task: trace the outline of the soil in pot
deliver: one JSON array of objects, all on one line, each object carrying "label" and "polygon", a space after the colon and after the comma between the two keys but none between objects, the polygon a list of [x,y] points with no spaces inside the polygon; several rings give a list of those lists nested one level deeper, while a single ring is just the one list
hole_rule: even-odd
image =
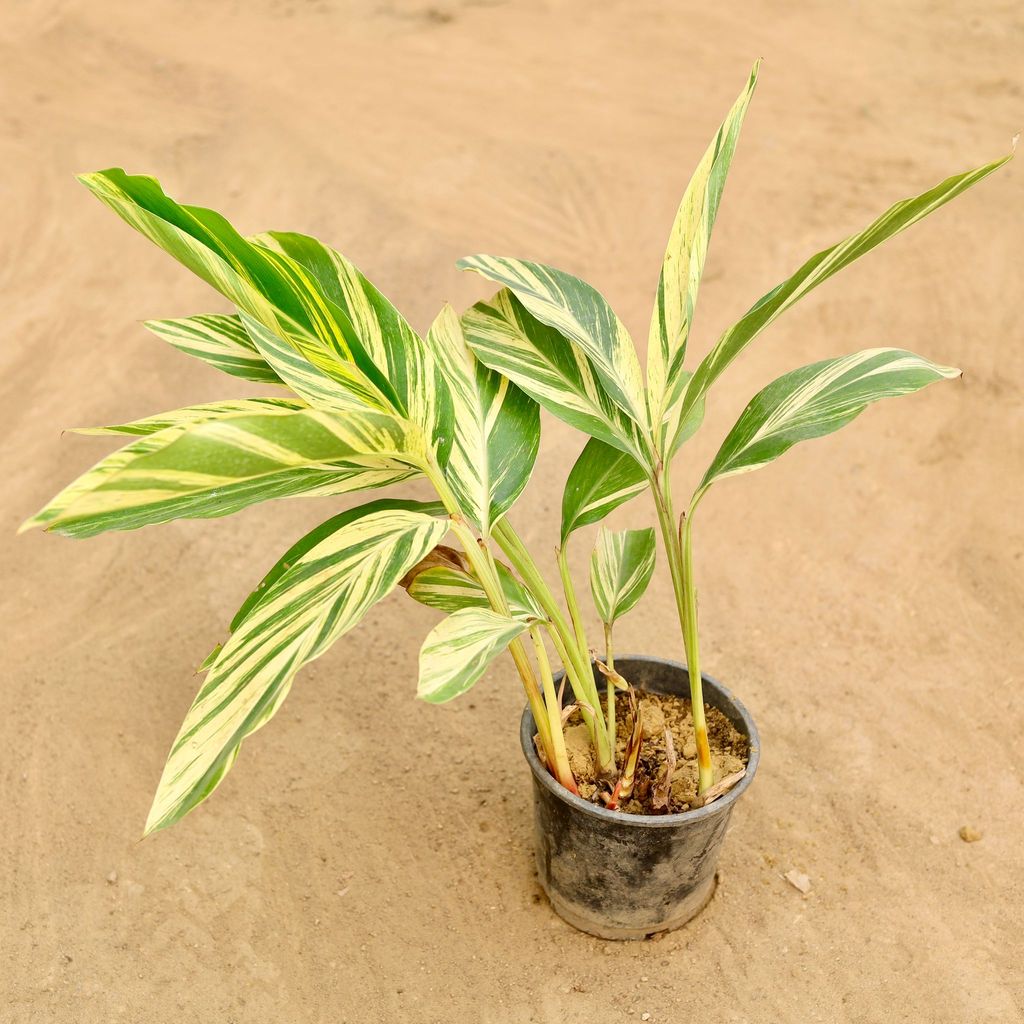
[{"label": "soil in pot", "polygon": [[[643,738],[632,796],[619,805],[619,811],[631,814],[681,813],[691,809],[696,798],[698,778],[695,741],[690,700],[681,697],[640,691],[639,700]],[[705,709],[715,782],[744,770],[749,757],[749,742],[719,709],[706,705]],[[576,711],[567,723],[565,737],[569,760],[582,798],[599,800],[600,783],[587,730]],[[617,764],[623,764],[626,742],[633,725],[626,696],[622,694],[616,703]],[[656,804],[658,786],[664,780],[667,757],[666,728],[671,732],[675,760],[667,807]]]}]

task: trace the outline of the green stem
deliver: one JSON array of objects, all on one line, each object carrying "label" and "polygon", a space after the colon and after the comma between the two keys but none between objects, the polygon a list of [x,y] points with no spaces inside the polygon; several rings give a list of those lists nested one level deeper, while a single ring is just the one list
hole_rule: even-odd
[{"label": "green stem", "polygon": [[553,762],[551,766],[552,773],[563,786],[574,793],[578,792],[568,758],[562,726],[561,708],[554,685],[550,664],[539,627],[533,626],[530,631],[540,672],[548,718],[549,730],[552,738]]},{"label": "green stem", "polygon": [[682,631],[689,679],[693,721],[698,759],[698,792],[702,793],[713,784],[713,770],[708,739],[703,696],[697,616],[697,600],[692,557],[692,514],[701,495],[695,496],[681,531],[677,527],[667,470],[659,478],[652,481],[652,488],[669,565],[675,599]]},{"label": "green stem", "polygon": [[[508,616],[510,611],[498,578],[489,547],[479,544],[463,518],[458,502],[440,470],[428,464],[424,469],[450,516],[451,528],[460,542],[493,610]],[[542,746],[550,763],[555,764],[554,742],[543,698],[522,640],[518,637],[509,643],[509,650],[520,676],[538,731]]]},{"label": "green stem", "polygon": [[557,562],[565,598],[575,633],[578,648],[585,653],[589,651],[585,630],[574,585],[568,563],[567,554],[567,545],[562,545],[557,550]]},{"label": "green stem", "polygon": [[550,635],[567,674],[575,697],[597,713],[580,708],[600,762],[602,772],[614,770],[614,748],[609,742],[606,725],[599,713],[600,699],[588,651],[579,649],[576,635],[554,597],[531,555],[507,519],[503,519],[494,529],[494,538],[550,620]]},{"label": "green stem", "polygon": [[[610,678],[606,686],[607,724],[610,744],[614,755],[616,740],[615,686]],[[614,659],[612,639],[612,626],[606,622],[604,626],[606,653],[606,666],[614,672]]]}]

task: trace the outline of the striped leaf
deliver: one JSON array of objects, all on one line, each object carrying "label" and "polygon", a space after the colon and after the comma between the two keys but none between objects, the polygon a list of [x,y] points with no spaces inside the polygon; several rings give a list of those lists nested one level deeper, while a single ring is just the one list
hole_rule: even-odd
[{"label": "striped leaf", "polygon": [[188,355],[201,359],[227,374],[257,383],[282,384],[281,380],[256,350],[238,316],[234,315],[213,314],[177,319],[148,320],[143,325],[159,338]]},{"label": "striped leaf", "polygon": [[[647,490],[649,485],[648,471],[631,456],[595,438],[590,438],[569,474],[563,494],[562,507],[561,544],[564,545],[570,534],[581,527],[601,521],[616,508]],[[704,415],[704,402],[700,401],[690,412],[687,423],[676,435],[676,450],[698,429]],[[684,381],[690,376],[683,370],[681,376]]]},{"label": "striped leaf", "polygon": [[172,746],[145,828],[146,835],[173,824],[211,794],[233,763],[243,740],[271,718],[284,699],[299,668],[322,655],[332,643],[358,623],[373,604],[388,594],[402,577],[446,533],[447,523],[421,513],[386,509],[359,516],[308,549],[267,587],[219,653]]},{"label": "striped leaf", "polygon": [[655,531],[651,528],[614,532],[601,527],[591,561],[591,588],[595,606],[603,623],[610,627],[616,620],[634,607],[647,589],[655,566],[656,548]]},{"label": "striped leaf", "polygon": [[814,288],[882,242],[904,230],[976,184],[1008,161],[1012,154],[971,171],[950,177],[918,196],[898,202],[864,230],[813,256],[793,275],[764,296],[735,324],[727,330],[700,364],[686,387],[680,406],[680,419],[684,420],[723,371],[752,340],[786,310]]},{"label": "striped leaf", "polygon": [[254,398],[237,400],[225,400],[191,406],[147,417],[121,424],[93,427],[69,428],[71,432],[91,436],[122,435],[146,436],[171,427],[234,415],[279,411],[299,411],[309,408],[303,400],[292,398]]},{"label": "striped leaf", "polygon": [[[736,101],[700,161],[686,189],[674,222],[664,258],[650,330],[648,352],[648,400],[653,428],[661,434],[663,421],[678,407],[685,381],[683,370],[686,347],[711,234],[745,114],[757,81],[759,61],[752,70],[745,88]],[[670,423],[667,438],[676,436],[675,425]]]},{"label": "striped leaf", "polygon": [[453,411],[446,381],[440,372],[429,346],[420,338],[390,301],[342,254],[309,236],[290,232],[269,232],[249,239],[265,250],[282,254],[312,276],[322,294],[344,313],[366,355],[394,389],[404,415],[427,435],[436,438],[441,446],[438,452],[440,464],[445,464],[452,443]]},{"label": "striped leaf", "polygon": [[611,399],[599,379],[595,369],[583,351],[555,329],[535,318],[509,290],[504,289],[490,300],[479,302],[463,314],[462,322],[466,340],[481,362],[511,380],[543,407],[570,425],[644,461],[646,446],[637,427]]},{"label": "striped leaf", "polygon": [[446,304],[428,332],[427,343],[448,383],[454,414],[454,442],[446,470],[447,478],[465,515],[478,526],[485,537],[518,497],[529,480],[538,452],[540,436],[539,406],[507,378],[481,363],[467,344],[461,322],[452,308]]},{"label": "striped leaf", "polygon": [[490,610],[472,607],[459,610],[448,616],[428,634],[420,653],[417,696],[431,703],[443,703],[467,691],[483,674],[489,665],[509,643],[529,628],[529,621],[500,615]]},{"label": "striped leaf", "polygon": [[[423,502],[401,499],[379,499],[343,512],[320,524],[294,544],[267,573],[242,604],[230,623],[229,632],[235,632],[242,622],[265,598],[274,583],[302,557],[333,534],[357,520],[378,512],[400,510],[445,520],[447,512],[439,502]],[[200,667],[200,672],[212,666],[223,645],[218,644]]]},{"label": "striped leaf", "polygon": [[[410,597],[427,606],[449,613],[465,608],[490,608],[490,603],[479,581],[471,572],[462,555],[457,552],[451,552],[452,557],[426,564],[410,573],[403,583]],[[497,571],[504,595],[514,618],[544,619],[544,614],[529,592],[503,563],[497,562]]]},{"label": "striped leaf", "polygon": [[624,326],[601,294],[588,283],[557,269],[531,262],[510,258],[475,255],[458,260],[457,266],[461,269],[474,271],[512,291],[536,319],[561,333],[585,352],[611,399],[635,423],[643,427],[648,423],[642,375],[633,342]]},{"label": "striped leaf", "polygon": [[80,176],[79,180],[123,219],[228,298],[235,305],[299,351],[325,373],[337,381],[354,402],[382,411],[405,412],[401,402],[383,373],[368,356],[345,313],[321,291],[313,275],[282,253],[273,251],[243,238],[221,215],[207,209],[179,204],[165,195],[155,178],[129,175],[117,168]]},{"label": "striped leaf", "polygon": [[358,419],[343,420],[315,410],[280,408],[182,423],[141,437],[107,457],[66,488],[20,528],[41,527],[74,537],[88,537],[111,529],[131,529],[181,518],[209,518],[227,515],[262,500],[302,495],[337,494],[390,484],[408,477],[412,471],[404,462],[405,437],[395,431],[393,418],[366,412]]},{"label": "striped leaf", "polygon": [[767,386],[752,399],[726,438],[705,475],[694,497],[694,505],[714,481],[756,469],[774,460],[798,442],[832,433],[851,421],[871,403],[883,398],[908,394],[940,380],[957,378],[961,373],[958,369],[940,366],[907,351],[880,348],[866,350],[844,357],[817,362],[787,373]]},{"label": "striped leaf", "polygon": [[648,489],[648,473],[633,457],[594,438],[590,438],[569,474],[563,494],[561,528],[561,545],[564,546],[571,533],[584,526],[601,521],[614,509]]}]

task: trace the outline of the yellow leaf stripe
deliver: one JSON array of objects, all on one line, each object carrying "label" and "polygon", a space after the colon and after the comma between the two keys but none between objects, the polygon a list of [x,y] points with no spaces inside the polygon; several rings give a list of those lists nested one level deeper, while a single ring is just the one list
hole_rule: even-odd
[{"label": "yellow leaf stripe", "polygon": [[270,584],[221,650],[188,713],[168,757],[146,825],[146,834],[173,824],[212,792],[236,759],[241,742],[270,719],[284,699],[299,668],[322,655],[330,645],[359,622],[370,607],[392,590],[402,576],[443,537],[448,523],[417,512],[385,509],[356,519],[309,549]]}]

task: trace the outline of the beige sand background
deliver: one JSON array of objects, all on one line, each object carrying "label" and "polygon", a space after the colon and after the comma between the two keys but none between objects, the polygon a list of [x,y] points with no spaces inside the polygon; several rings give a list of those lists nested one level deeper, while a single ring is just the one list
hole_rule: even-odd
[{"label": "beige sand background", "polygon": [[[531,256],[582,274],[602,289],[642,339],[668,225],[690,170],[758,54],[767,58],[719,220],[694,338],[698,350],[810,254],[864,224],[891,202],[1002,153],[1024,121],[1024,15],[1016,2],[662,4],[634,2],[146,2],[6,2],[2,18],[2,181],[3,699],[0,717],[0,1020],[15,1022],[602,1022],[1009,1022],[1024,1019],[1021,622],[1022,585],[1022,179],[1018,164],[824,287],[765,335],[722,381],[680,483],[691,482],[746,399],[770,376],[809,360],[885,343],[965,366],[966,379],[869,412],[848,432],[793,452],[769,471],[723,485],[703,506],[698,555],[707,666],[745,697],[763,729],[760,777],[733,819],[718,896],[696,924],[654,943],[604,944],[563,926],[539,895],[531,867],[529,789],[515,734],[521,696],[505,664],[463,701],[439,710],[413,700],[417,647],[434,616],[397,595],[302,677],[276,720],[249,743],[217,796],[175,830],[136,844],[165,753],[198,683],[193,671],[265,567],[335,505],[282,501],[221,521],[183,523],[83,542],[13,532],[17,523],[109,446],[59,431],[241,393],[245,387],[158,344],[136,321],[223,309],[222,301],[88,197],[71,173],[115,164],[160,176],[174,196],[223,209],[241,229],[300,228],[337,244],[423,328],[445,298],[462,307],[488,290],[454,270],[456,256],[481,251]],[[542,462],[515,520],[541,554],[554,544],[561,484],[581,439],[548,420]],[[621,649],[679,655],[666,578],[659,576],[644,609],[623,621]],[[805,899],[779,876],[792,867],[809,874],[814,890]],[[641,501],[615,515],[615,524],[651,520]],[[963,823],[985,835],[971,846],[956,836]]]}]

